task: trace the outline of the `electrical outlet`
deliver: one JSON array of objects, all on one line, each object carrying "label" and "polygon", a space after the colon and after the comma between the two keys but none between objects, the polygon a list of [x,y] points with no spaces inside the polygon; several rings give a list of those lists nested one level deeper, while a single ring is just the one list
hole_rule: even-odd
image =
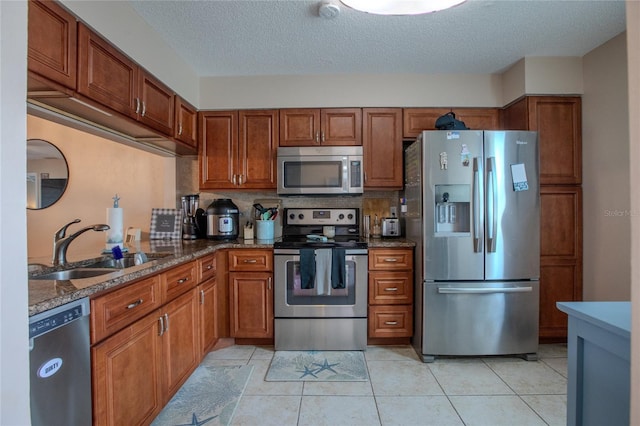
[{"label": "electrical outlet", "polygon": [[391,207],[390,208],[390,213],[391,217],[397,217],[397,207],[393,206]]}]

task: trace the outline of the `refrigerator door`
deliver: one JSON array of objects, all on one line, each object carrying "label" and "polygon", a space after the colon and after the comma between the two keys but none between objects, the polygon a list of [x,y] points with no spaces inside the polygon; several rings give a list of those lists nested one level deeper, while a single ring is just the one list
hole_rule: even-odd
[{"label": "refrigerator door", "polygon": [[539,167],[537,136],[536,132],[518,131],[484,131],[485,173],[485,196],[486,202],[485,213],[485,280],[496,280],[539,279],[539,252],[540,248],[539,233],[540,224]]},{"label": "refrigerator door", "polygon": [[501,281],[499,282],[487,282],[425,283],[422,303],[424,304],[424,326],[422,340],[423,344],[422,349],[423,361],[430,362],[438,355],[477,355],[533,354],[538,350],[539,281]]},{"label": "refrigerator door", "polygon": [[423,147],[423,177],[422,200],[424,239],[424,279],[430,281],[453,280],[484,280],[483,225],[484,210],[482,204],[484,187],[483,182],[483,131],[426,131],[422,133]]}]

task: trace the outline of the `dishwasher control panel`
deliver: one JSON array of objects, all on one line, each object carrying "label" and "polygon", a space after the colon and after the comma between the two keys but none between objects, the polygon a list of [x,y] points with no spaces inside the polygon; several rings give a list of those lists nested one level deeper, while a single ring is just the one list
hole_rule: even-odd
[{"label": "dishwasher control panel", "polygon": [[89,305],[82,300],[81,303],[73,302],[36,315],[30,318],[29,325],[29,339],[48,332],[89,314]]}]

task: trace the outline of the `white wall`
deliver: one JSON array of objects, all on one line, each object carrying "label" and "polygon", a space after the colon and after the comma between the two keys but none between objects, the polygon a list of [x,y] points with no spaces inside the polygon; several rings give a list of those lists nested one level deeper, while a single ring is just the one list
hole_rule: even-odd
[{"label": "white wall", "polygon": [[585,300],[630,300],[630,229],[629,132],[626,37],[624,32],[583,57],[584,70],[583,119],[583,214],[584,227],[583,240],[584,264],[583,294]]},{"label": "white wall", "polygon": [[27,12],[27,3],[22,1],[0,2],[0,236],[0,425],[26,425],[30,423],[29,400],[29,385],[28,318],[27,314],[28,298],[26,266],[27,262],[26,233],[26,187],[24,178],[26,171],[26,100]]},{"label": "white wall", "polygon": [[562,95],[583,93],[582,64],[582,58],[578,57],[527,57],[525,60],[525,89],[527,94],[538,94],[553,95],[558,94]]},{"label": "white wall", "polygon": [[[629,121],[630,137],[630,150],[631,208],[633,212],[640,212],[640,168],[638,164],[640,160],[640,120],[636,119],[640,116],[640,2],[633,0],[627,0],[626,5],[627,27],[628,86],[629,100],[629,116],[634,118]],[[632,284],[631,288],[632,302],[632,313],[631,376],[631,411],[630,424],[635,425],[640,424],[640,362],[640,214],[633,214],[631,218],[631,238]]]}]

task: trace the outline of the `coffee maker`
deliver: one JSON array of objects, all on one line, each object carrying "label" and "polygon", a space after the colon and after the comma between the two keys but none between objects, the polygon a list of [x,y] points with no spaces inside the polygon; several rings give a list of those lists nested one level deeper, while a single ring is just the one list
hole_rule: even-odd
[{"label": "coffee maker", "polygon": [[198,208],[199,202],[199,195],[186,195],[181,197],[183,215],[182,234],[182,239],[187,240],[191,240],[199,238],[201,235],[199,224],[197,218],[198,210],[202,211],[203,210]]}]

